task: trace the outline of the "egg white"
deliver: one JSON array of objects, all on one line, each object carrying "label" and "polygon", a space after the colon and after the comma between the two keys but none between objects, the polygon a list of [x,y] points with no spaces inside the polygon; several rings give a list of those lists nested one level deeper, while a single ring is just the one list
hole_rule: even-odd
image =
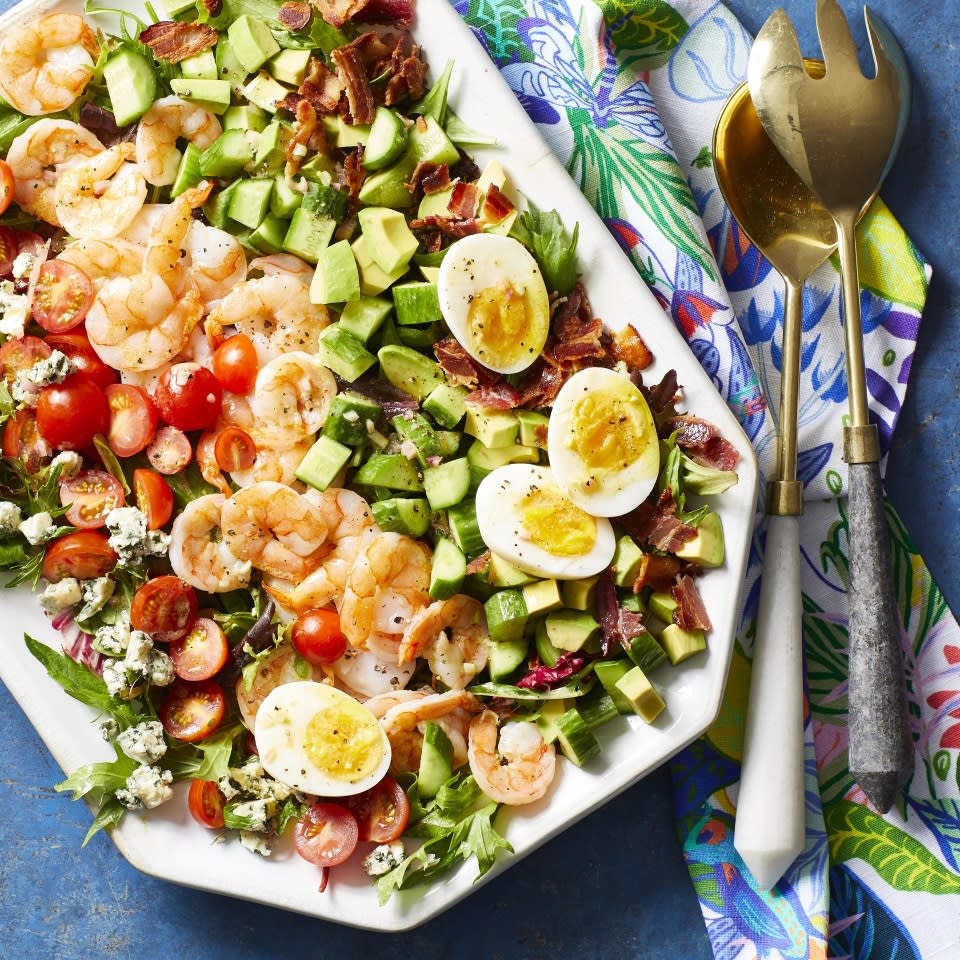
[{"label": "egg white", "polygon": [[[660,468],[659,442],[653,417],[641,392],[628,378],[610,369],[592,367],[581,370],[568,379],[559,392],[553,404],[548,429],[547,448],[551,468],[556,479],[570,500],[586,512],[596,517],[614,517],[628,513],[645,500],[655,486]],[[626,402],[639,421],[641,448],[614,470],[592,468],[573,446],[575,406],[585,397],[589,397],[592,402],[605,397],[613,401]],[[618,430],[615,422],[608,426],[612,434]]]},{"label": "egg white", "polygon": [[[437,281],[437,292],[441,312],[450,330],[467,352],[477,361],[490,369],[504,374],[520,372],[532,364],[542,352],[549,329],[549,299],[543,278],[535,259],[521,243],[512,238],[493,234],[479,233],[461,239],[452,244],[443,259]],[[484,291],[506,284],[526,296],[531,327],[518,339],[511,361],[499,358],[487,350],[481,340],[473,341],[468,316],[471,304]]]},{"label": "egg white", "polygon": [[[386,774],[391,758],[390,744],[378,721],[370,711],[349,695],[326,684],[313,681],[296,681],[276,686],[265,699],[256,714],[255,737],[262,765],[271,776],[290,787],[312,795],[331,797],[351,796],[372,787]],[[317,716],[331,732],[349,715],[349,711],[370,721],[369,731],[376,731],[372,749],[380,753],[374,770],[358,780],[354,771],[343,771],[342,775],[335,775],[317,766],[305,750],[308,724]]]},{"label": "egg white", "polygon": [[615,547],[615,539],[611,523],[606,518],[595,518],[596,536],[591,548],[578,555],[566,556],[553,553],[533,542],[524,526],[521,502],[530,491],[553,487],[559,495],[564,495],[548,467],[526,464],[508,464],[494,470],[481,481],[476,494],[477,519],[482,538],[490,550],[531,575],[559,579],[580,579],[599,573],[611,563]]}]

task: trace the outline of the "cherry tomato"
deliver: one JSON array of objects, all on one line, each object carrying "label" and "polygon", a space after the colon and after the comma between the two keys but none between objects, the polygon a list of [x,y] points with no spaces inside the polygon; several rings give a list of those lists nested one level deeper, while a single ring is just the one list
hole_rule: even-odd
[{"label": "cherry tomato", "polygon": [[104,576],[117,564],[118,556],[109,545],[107,536],[99,530],[80,530],[61,537],[51,542],[46,550],[42,566],[42,576],[50,582],[57,582],[70,576],[82,580]]},{"label": "cherry tomato", "polygon": [[239,395],[249,394],[254,387],[258,370],[258,360],[255,347],[249,337],[243,334],[236,334],[223,342],[216,350],[213,357],[213,372],[223,388]]},{"label": "cherry tomato", "polygon": [[0,214],[4,213],[8,208],[12,202],[15,185],[15,181],[13,173],[9,165],[6,161],[0,160]]},{"label": "cherry tomato", "polygon": [[196,619],[193,625],[185,635],[172,641],[168,651],[173,663],[174,671],[178,677],[190,681],[197,681],[209,679],[219,672],[226,662],[229,650],[227,639],[223,631],[215,621],[204,616]]},{"label": "cherry tomato", "polygon": [[297,853],[309,862],[322,867],[336,866],[348,859],[356,847],[359,837],[357,821],[349,809],[339,804],[319,801],[307,808],[295,827],[294,840]]},{"label": "cherry tomato", "polygon": [[68,331],[82,323],[95,299],[95,292],[91,280],[83,270],[65,261],[54,259],[44,263],[33,291],[31,307],[33,317],[44,329],[56,333]]},{"label": "cherry tomato", "polygon": [[238,427],[228,426],[218,434],[214,446],[214,456],[220,469],[228,473],[252,467],[256,459],[257,451],[255,442],[247,432]]},{"label": "cherry tomato", "polygon": [[50,333],[45,339],[48,346],[65,354],[74,364],[77,375],[85,377],[104,389],[108,386],[119,381],[119,372],[103,362],[95,352],[88,339],[84,330],[78,328],[69,332],[56,334]]},{"label": "cherry tomato", "polygon": [[220,726],[225,712],[225,697],[220,685],[210,679],[196,684],[177,680],[169,689],[168,695],[158,711],[160,720],[167,734],[179,740],[194,742],[210,736]]},{"label": "cherry tomato", "polygon": [[315,609],[301,614],[294,623],[291,630],[291,640],[298,654],[310,663],[318,665],[327,665],[339,659],[345,651],[347,642],[340,628],[339,614],[335,610]]},{"label": "cherry tomato", "polygon": [[19,246],[16,233],[5,227],[0,227],[0,276],[7,276],[11,274],[14,260],[19,252]]},{"label": "cherry tomato", "polygon": [[17,231],[15,235],[17,243],[17,253],[27,253],[34,257],[45,261],[49,252],[49,242],[35,232],[29,231]]},{"label": "cherry tomato", "polygon": [[111,449],[118,457],[130,457],[144,449],[153,439],[157,428],[158,414],[156,406],[147,393],[139,387],[131,384],[110,384],[105,391],[110,410],[110,424],[108,436],[108,442]]},{"label": "cherry tomato", "polygon": [[131,626],[151,634],[156,641],[166,643],[183,636],[190,630],[197,617],[198,601],[195,591],[189,584],[172,575],[162,575],[148,580],[138,588],[131,603],[130,616]]},{"label": "cherry tomato", "polygon": [[34,413],[27,409],[21,409],[14,412],[3,427],[2,448],[5,456],[20,459],[28,473],[35,473],[52,455],[51,448],[39,433]]},{"label": "cherry tomato", "polygon": [[110,423],[110,410],[104,391],[93,382],[73,373],[61,383],[41,388],[36,413],[38,428],[44,439],[53,447],[66,450],[83,449],[91,444],[95,435],[108,433]]},{"label": "cherry tomato", "polygon": [[390,843],[399,838],[406,828],[410,814],[410,804],[406,792],[395,779],[388,775],[373,787],[359,794],[344,799],[344,803],[351,811],[357,820],[360,840],[378,843]]},{"label": "cherry tomato", "polygon": [[155,434],[153,440],[146,450],[147,457],[152,466],[160,473],[166,475],[174,475],[186,468],[192,459],[193,453],[190,441],[182,430],[172,426],[166,426],[158,429]]},{"label": "cherry tomato", "polygon": [[157,530],[164,526],[171,518],[175,505],[173,492],[165,479],[153,471],[143,468],[138,468],[133,471],[132,482],[136,505],[147,518],[148,530]]},{"label": "cherry tomato", "polygon": [[175,364],[164,372],[157,384],[154,397],[164,422],[185,431],[198,430],[211,426],[219,414],[222,400],[222,389],[220,383],[211,371],[195,363],[188,362]]},{"label": "cherry tomato", "polygon": [[194,819],[201,825],[210,829],[217,829],[224,826],[224,818],[223,814],[224,798],[215,782],[198,779],[194,779],[191,783],[188,795],[188,808]]},{"label": "cherry tomato", "polygon": [[108,514],[111,510],[125,505],[125,495],[121,483],[113,476],[105,471],[93,469],[82,470],[75,477],[61,481],[59,491],[61,504],[68,507],[65,517],[72,526],[80,528],[96,528],[104,526]]},{"label": "cherry tomato", "polygon": [[21,338],[7,340],[0,349],[0,373],[3,379],[8,385],[12,383],[18,373],[29,369],[38,361],[48,358],[52,352],[52,348],[42,339],[31,336],[26,336]]}]

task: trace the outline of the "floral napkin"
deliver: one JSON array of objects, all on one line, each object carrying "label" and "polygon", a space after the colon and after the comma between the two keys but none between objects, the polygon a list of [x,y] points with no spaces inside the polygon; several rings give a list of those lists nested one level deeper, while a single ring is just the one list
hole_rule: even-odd
[{"label": "floral napkin", "polygon": [[[733,846],[733,827],[764,537],[763,521],[756,529],[744,593],[744,604],[723,708],[708,733],[671,761],[677,828],[716,958],[924,958],[960,956],[960,913],[953,898],[960,885],[960,630],[894,511],[888,507],[897,599],[904,626],[903,642],[917,765],[901,801],[884,817],[872,810],[847,771],[846,676],[848,558],[841,429],[847,401],[838,271],[834,260],[815,273],[805,289],[800,412],[800,473],[808,506],[801,522],[806,670],[807,848],[772,892],[759,891]],[[537,126],[673,319],[754,444],[764,471],[774,464],[776,407],[781,367],[783,282],[738,229],[717,188],[710,152],[714,122],[727,96],[745,77],[750,38],[724,5],[708,0],[454,0],[454,6],[477,35]],[[905,392],[930,270],[880,200],[860,225],[861,301],[871,416],[886,451]]]}]

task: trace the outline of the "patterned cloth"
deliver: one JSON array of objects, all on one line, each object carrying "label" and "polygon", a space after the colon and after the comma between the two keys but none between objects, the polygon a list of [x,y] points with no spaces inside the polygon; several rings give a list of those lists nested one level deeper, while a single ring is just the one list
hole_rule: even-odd
[{"label": "patterned cloth", "polygon": [[[917,764],[907,792],[892,812],[882,817],[869,807],[846,768],[847,523],[840,435],[847,402],[837,260],[818,269],[805,288],[800,413],[800,465],[808,508],[801,522],[807,697],[807,847],[772,893],[758,890],[733,846],[732,835],[764,536],[762,519],[755,534],[735,652],[722,711],[709,732],[671,762],[678,830],[716,958],[927,958],[960,956],[960,911],[953,896],[960,888],[960,630],[894,512],[888,508],[897,597],[904,624],[904,649]],[[723,4],[703,0],[455,0],[455,4],[549,143],[675,322],[755,445],[765,473],[774,463],[776,429],[767,398],[779,398],[783,283],[738,229],[716,187],[710,146],[715,120],[727,96],[745,77],[750,38]],[[876,202],[860,228],[861,298],[870,411],[886,451],[903,400],[930,270],[881,201]]]}]

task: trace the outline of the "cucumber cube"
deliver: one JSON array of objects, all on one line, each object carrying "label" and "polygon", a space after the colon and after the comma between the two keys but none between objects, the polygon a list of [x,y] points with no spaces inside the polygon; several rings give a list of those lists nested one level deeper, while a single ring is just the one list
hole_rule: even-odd
[{"label": "cucumber cube", "polygon": [[466,570],[466,560],[462,551],[450,538],[438,538],[433,554],[429,595],[432,600],[445,600],[459,592],[463,584]]},{"label": "cucumber cube", "polygon": [[423,493],[423,483],[414,463],[400,454],[385,454],[375,453],[369,459],[357,472],[354,477],[354,482],[359,485],[374,487],[383,487],[394,491]]},{"label": "cucumber cube", "polygon": [[471,556],[483,551],[486,547],[479,530],[476,514],[476,508],[474,500],[464,500],[449,508],[447,512],[447,518],[453,538],[465,555]]},{"label": "cucumber cube", "polygon": [[601,660],[595,662],[594,671],[604,689],[610,696],[620,714],[631,715],[635,712],[631,701],[617,686],[618,681],[628,673],[634,666],[631,660],[623,658],[616,660]]},{"label": "cucumber cube", "polygon": [[378,403],[352,391],[344,391],[333,398],[328,416],[323,428],[323,434],[343,444],[355,447],[364,445],[370,438],[371,427],[384,412]]},{"label": "cucumber cube", "polygon": [[[336,228],[335,221],[327,217],[320,216],[308,210],[302,205],[293,212],[288,230],[283,242],[283,249],[312,264],[319,264],[320,260],[327,255],[328,246]],[[343,262],[351,275],[357,274],[356,263],[351,270],[345,254],[350,249],[348,244],[342,255]],[[349,291],[353,292],[355,286],[351,279],[348,285]],[[356,285],[359,286],[359,274]]]},{"label": "cucumber cube", "polygon": [[227,215],[232,219],[254,230],[259,226],[268,212],[274,184],[272,179],[264,180],[242,180],[238,181],[232,195]]},{"label": "cucumber cube", "polygon": [[346,464],[353,452],[350,447],[345,446],[327,437],[320,436],[307,453],[295,473],[296,478],[321,491],[328,488]]},{"label": "cucumber cube", "polygon": [[327,327],[320,335],[317,353],[320,360],[331,370],[343,379],[352,382],[356,380],[367,370],[377,362],[376,356],[368,351],[358,339],[340,327],[337,322]]},{"label": "cucumber cube", "polygon": [[185,58],[179,62],[181,76],[185,79],[207,79],[214,80],[218,79],[216,60],[212,50],[208,49],[196,54]]},{"label": "cucumber cube", "polygon": [[510,642],[522,639],[528,618],[528,611],[521,592],[516,589],[506,589],[493,594],[484,604],[490,639],[496,642],[506,641]]},{"label": "cucumber cube", "polygon": [[270,254],[279,252],[288,227],[288,222],[276,217],[271,214],[267,214],[256,229],[251,233],[247,240],[248,244],[261,253]]},{"label": "cucumber cube", "polygon": [[392,309],[391,303],[383,298],[361,296],[357,299],[346,304],[341,314],[339,322],[342,328],[366,344],[380,328]]},{"label": "cucumber cube", "polygon": [[600,745],[596,738],[575,707],[571,707],[555,721],[558,733],[557,742],[566,757],[579,767],[592,757],[600,752]]},{"label": "cucumber cube", "polygon": [[397,325],[401,326],[437,323],[443,319],[438,300],[437,288],[433,283],[419,282],[411,282],[395,285],[392,289],[392,293]]},{"label": "cucumber cube", "polygon": [[446,509],[460,502],[466,497],[470,483],[469,464],[465,458],[458,458],[440,464],[434,467],[427,467],[424,471],[424,487],[427,498],[433,510]]},{"label": "cucumber cube", "polygon": [[396,532],[415,537],[423,536],[429,528],[432,516],[428,503],[424,498],[389,498],[372,503],[371,508],[374,519],[381,529],[388,532]]},{"label": "cucumber cube", "polygon": [[422,405],[424,410],[429,413],[440,426],[450,429],[455,428],[463,418],[466,412],[466,398],[469,392],[467,388],[463,386],[444,383],[434,388],[423,401]]}]

